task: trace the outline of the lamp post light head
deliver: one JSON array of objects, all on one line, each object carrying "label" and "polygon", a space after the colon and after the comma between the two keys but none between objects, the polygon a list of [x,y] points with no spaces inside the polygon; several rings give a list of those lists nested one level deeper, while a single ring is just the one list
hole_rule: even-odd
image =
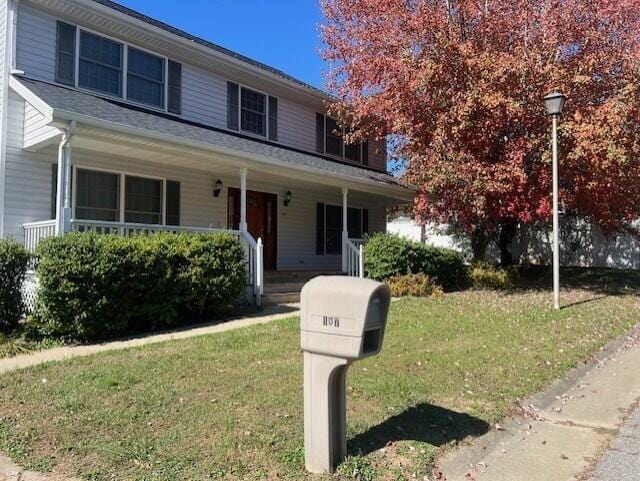
[{"label": "lamp post light head", "polygon": [[554,91],[545,97],[544,100],[545,106],[549,115],[554,116],[558,116],[562,114],[567,100],[566,96],[560,92]]}]

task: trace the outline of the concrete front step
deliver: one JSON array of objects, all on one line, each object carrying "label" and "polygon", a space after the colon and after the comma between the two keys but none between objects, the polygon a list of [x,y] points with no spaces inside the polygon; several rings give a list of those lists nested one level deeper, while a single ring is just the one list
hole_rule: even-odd
[{"label": "concrete front step", "polygon": [[300,293],[299,291],[293,292],[265,293],[262,299],[263,306],[269,306],[285,304],[292,304],[300,302]]},{"label": "concrete front step", "polygon": [[297,303],[300,301],[300,292],[304,285],[312,278],[322,275],[341,275],[341,273],[325,271],[272,271],[270,272],[265,272],[265,279],[263,299],[263,305],[271,305]]}]

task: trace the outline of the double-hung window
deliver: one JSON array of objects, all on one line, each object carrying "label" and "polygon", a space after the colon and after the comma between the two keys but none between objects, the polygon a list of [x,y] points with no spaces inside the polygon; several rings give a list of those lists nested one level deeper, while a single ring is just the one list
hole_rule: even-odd
[{"label": "double-hung window", "polygon": [[120,97],[123,95],[122,89],[123,79],[123,45],[115,41],[81,30],[80,39],[79,72],[78,83],[81,87]]},{"label": "double-hung window", "polygon": [[129,47],[127,60],[127,99],[164,109],[165,97],[165,61],[163,58]]},{"label": "double-hung window", "polygon": [[[180,225],[180,182],[174,181],[78,168],[75,172],[74,196],[75,218],[85,220],[116,222],[123,220],[128,223],[156,225]],[[57,182],[57,176],[53,175],[53,187]]]},{"label": "double-hung window", "polygon": [[[343,210],[340,206],[321,203],[317,203],[316,236],[316,253],[319,255],[338,255],[342,253]],[[368,209],[363,209],[349,207],[347,213],[347,225],[349,238],[355,239],[361,238],[368,233]]]},{"label": "double-hung window", "polygon": [[354,162],[368,165],[368,141],[349,144],[344,141],[345,131],[338,123],[335,119],[320,113],[316,113],[316,151],[320,153],[342,158]]},{"label": "double-hung window", "polygon": [[240,127],[244,131],[266,137],[267,103],[266,95],[241,86],[240,118],[241,122]]}]

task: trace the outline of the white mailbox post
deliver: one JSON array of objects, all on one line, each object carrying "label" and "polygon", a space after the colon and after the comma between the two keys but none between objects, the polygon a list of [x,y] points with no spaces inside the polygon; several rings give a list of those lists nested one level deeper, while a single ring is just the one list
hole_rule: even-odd
[{"label": "white mailbox post", "polygon": [[305,285],[301,293],[301,346],[304,357],[304,424],[305,462],[307,470],[314,473],[333,472],[335,468],[346,456],[346,371],[353,361],[378,354],[382,346],[391,296],[388,286],[371,280],[348,277],[331,276],[315,278]]}]

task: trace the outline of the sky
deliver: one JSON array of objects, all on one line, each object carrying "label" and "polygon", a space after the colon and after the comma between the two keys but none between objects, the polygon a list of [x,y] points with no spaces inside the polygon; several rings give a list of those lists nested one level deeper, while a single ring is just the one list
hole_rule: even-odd
[{"label": "sky", "polygon": [[322,73],[324,66],[318,52],[320,45],[318,31],[321,15],[317,0],[132,0],[115,0],[116,2],[229,49],[282,70],[291,75],[316,87],[323,88],[323,78]]}]

